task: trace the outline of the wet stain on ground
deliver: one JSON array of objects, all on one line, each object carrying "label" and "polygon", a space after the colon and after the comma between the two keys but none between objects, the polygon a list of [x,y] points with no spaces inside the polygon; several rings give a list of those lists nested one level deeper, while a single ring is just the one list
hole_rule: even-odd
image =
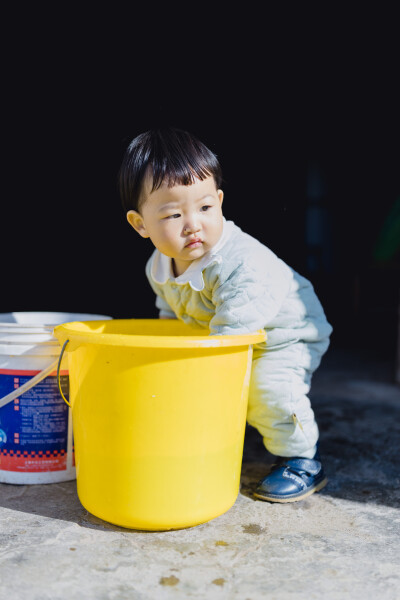
[{"label": "wet stain on ground", "polygon": [[173,575],[172,576],[166,577],[161,577],[159,583],[160,585],[167,586],[174,586],[178,584],[179,583],[179,579]]},{"label": "wet stain on ground", "polygon": [[226,581],[224,578],[217,578],[212,581],[212,583],[215,585],[220,586],[222,587]]},{"label": "wet stain on ground", "polygon": [[246,525],[242,525],[243,532],[246,533],[258,535],[262,534],[265,530],[259,525],[254,523]]}]

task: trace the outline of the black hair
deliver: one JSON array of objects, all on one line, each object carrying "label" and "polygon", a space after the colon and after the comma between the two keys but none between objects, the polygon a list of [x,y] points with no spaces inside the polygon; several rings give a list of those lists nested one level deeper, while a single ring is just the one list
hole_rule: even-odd
[{"label": "black hair", "polygon": [[152,174],[153,182],[151,192],[157,190],[165,180],[170,188],[176,184],[189,185],[194,183],[196,178],[203,180],[211,175],[214,179],[218,189],[222,182],[222,171],[216,155],[194,136],[186,131],[170,127],[162,129],[156,129],[140,134],[131,141],[125,153],[119,173],[119,189],[123,207],[125,211],[134,210],[139,211],[143,199],[141,195],[143,182],[148,173]]}]

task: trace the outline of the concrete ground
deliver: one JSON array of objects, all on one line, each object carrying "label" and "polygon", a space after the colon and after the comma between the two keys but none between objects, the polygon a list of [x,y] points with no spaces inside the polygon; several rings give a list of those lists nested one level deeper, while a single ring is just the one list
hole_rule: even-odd
[{"label": "concrete ground", "polygon": [[330,482],[325,489],[300,503],[277,505],[254,500],[251,493],[255,483],[266,471],[266,463],[272,459],[263,448],[258,433],[249,428],[246,433],[241,491],[234,506],[225,514],[209,522],[190,529],[165,532],[140,532],[113,526],[89,514],[81,505],[76,494],[75,482],[45,485],[19,486],[0,484],[0,600],[75,600],[203,599],[246,600],[360,599],[400,600],[400,386],[393,383],[392,364],[361,353],[330,349],[314,379],[312,397],[321,432],[321,452]]}]

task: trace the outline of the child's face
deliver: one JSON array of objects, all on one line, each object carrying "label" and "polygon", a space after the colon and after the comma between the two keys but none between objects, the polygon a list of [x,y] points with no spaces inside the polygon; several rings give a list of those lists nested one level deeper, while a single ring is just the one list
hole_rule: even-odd
[{"label": "child's face", "polygon": [[222,205],[223,195],[222,190],[216,190],[215,180],[211,176],[203,180],[196,179],[192,186],[177,185],[169,188],[165,182],[160,188],[150,193],[152,180],[146,180],[143,192],[144,200],[140,213],[132,210],[127,213],[127,219],[131,226],[144,238],[150,238],[155,247],[163,254],[174,259],[174,269],[176,277],[184,272],[193,260],[200,258],[214,246],[222,235],[223,223]]}]

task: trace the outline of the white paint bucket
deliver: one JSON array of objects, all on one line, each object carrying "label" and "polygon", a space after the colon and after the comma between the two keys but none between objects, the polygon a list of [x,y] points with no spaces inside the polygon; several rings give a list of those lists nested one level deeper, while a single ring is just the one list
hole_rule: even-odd
[{"label": "white paint bucket", "polygon": [[[72,480],[76,477],[74,456],[71,412],[61,397],[58,388],[56,372],[60,349],[59,341],[53,336],[54,326],[73,321],[105,320],[112,317],[101,315],[55,312],[16,312],[0,314],[0,483],[19,484],[37,484],[52,483]],[[67,393],[69,380],[67,359],[63,359],[61,366],[61,386]]]}]

